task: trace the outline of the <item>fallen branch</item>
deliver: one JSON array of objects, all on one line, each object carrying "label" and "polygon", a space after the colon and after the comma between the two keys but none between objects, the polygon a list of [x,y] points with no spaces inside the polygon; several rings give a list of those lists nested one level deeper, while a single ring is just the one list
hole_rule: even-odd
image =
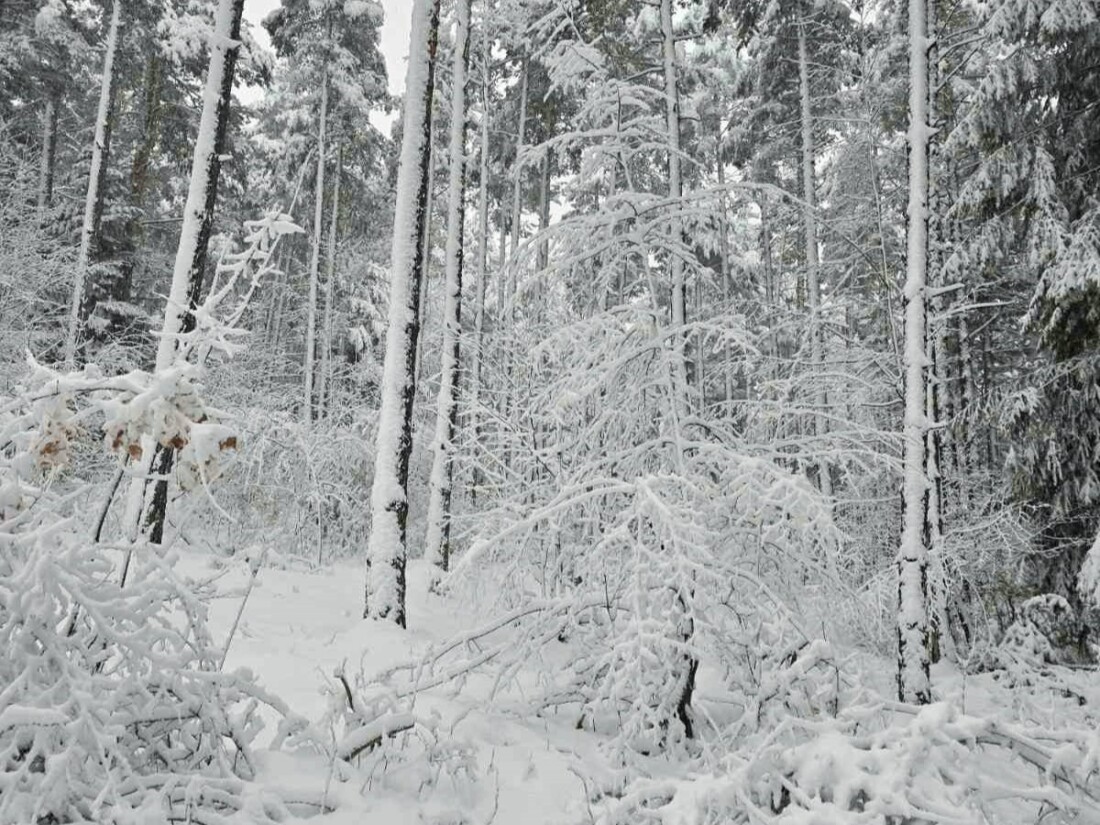
[{"label": "fallen branch", "polygon": [[416,718],[410,713],[398,713],[379,718],[350,732],[336,748],[336,757],[347,762],[362,752],[376,747],[386,738],[390,738],[415,726]]}]

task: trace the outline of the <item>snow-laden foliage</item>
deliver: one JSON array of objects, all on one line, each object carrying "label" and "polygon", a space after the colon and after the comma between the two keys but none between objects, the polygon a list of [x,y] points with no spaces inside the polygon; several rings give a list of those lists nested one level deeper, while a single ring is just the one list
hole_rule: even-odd
[{"label": "snow-laden foliage", "polygon": [[[508,456],[508,464],[484,463],[480,471],[506,491],[510,478],[525,479],[520,495],[499,494],[499,507],[479,515],[470,549],[459,559],[452,585],[480,599],[487,576],[499,607],[522,612],[526,606],[541,605],[525,624],[525,644],[502,655],[505,672],[522,658],[546,656],[545,682],[535,706],[574,706],[582,725],[605,732],[613,730],[621,757],[682,746],[704,722],[694,717],[692,699],[700,668],[719,673],[724,689],[750,696],[764,677],[760,662],[811,640],[783,594],[836,567],[839,538],[825,502],[804,477],[790,472],[721,425],[678,412],[674,354],[667,345],[668,333],[647,309],[624,306],[587,322],[570,325],[531,352],[519,374],[532,377],[527,406],[485,437],[492,454]],[[549,649],[563,641],[577,652],[565,666]]]},{"label": "snow-laden foliage", "polygon": [[118,484],[99,489],[68,476],[77,440],[91,437],[119,455],[119,476],[145,437],[180,450],[180,464],[204,484],[214,477],[225,453],[234,449],[234,435],[214,422],[215,412],[204,405],[193,367],[107,378],[90,367],[78,374],[59,373],[33,363],[19,393],[3,400],[0,473],[3,507],[0,529],[0,644],[6,652],[0,668],[0,820],[11,822],[147,822],[177,819],[211,823],[245,809],[253,822],[278,821],[287,815],[282,801],[249,784],[256,770],[251,746],[262,725],[257,710],[263,704],[285,714],[282,704],[266,694],[246,671],[222,672],[220,646],[209,633],[204,589],[175,571],[176,552],[153,545],[116,546],[102,541],[103,522]]},{"label": "snow-laden foliage", "polygon": [[741,743],[735,752],[687,779],[657,778],[637,781],[600,807],[599,823],[749,823],[859,825],[865,823],[907,821],[977,825],[1018,822],[1021,813],[1091,817],[1100,812],[1094,780],[1098,742],[1093,732],[1010,725],[964,714],[945,701],[920,708],[899,704],[856,705],[833,715],[809,719],[790,716],[763,734]]}]

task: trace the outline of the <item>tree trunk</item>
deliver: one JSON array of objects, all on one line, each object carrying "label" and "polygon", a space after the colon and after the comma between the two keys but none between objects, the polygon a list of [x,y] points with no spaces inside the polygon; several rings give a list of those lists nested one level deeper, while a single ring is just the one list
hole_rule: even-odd
[{"label": "tree trunk", "polygon": [[471,349],[470,422],[471,439],[475,456],[471,478],[471,495],[475,496],[481,482],[477,453],[480,437],[480,411],[483,362],[485,307],[488,274],[489,208],[489,162],[490,78],[489,67],[491,55],[491,47],[487,25],[483,33],[482,78],[482,101],[479,197],[478,213],[479,217],[479,236],[477,266],[477,286],[473,345]]},{"label": "tree trunk", "polygon": [[[322,243],[323,222],[324,183],[327,115],[328,111],[328,71],[326,66],[322,76],[321,106],[318,133],[318,144],[317,167],[315,185],[315,209],[309,277],[309,293],[307,309],[306,347],[304,369],[303,418],[308,425],[313,419],[314,403],[313,399],[316,334],[316,311],[319,275],[320,252]],[[331,35],[331,24],[329,30]]]},{"label": "tree trunk", "polygon": [[423,242],[426,217],[428,171],[435,61],[438,40],[439,0],[413,0],[409,58],[392,248],[392,278],[371,506],[372,525],[367,555],[366,615],[405,625],[405,578],[408,505],[408,471],[412,442],[412,417],[415,388],[415,359],[419,334],[420,274],[425,252]]},{"label": "tree trunk", "polygon": [[[676,49],[672,16],[672,0],[661,0],[660,9],[666,106],[666,125],[669,144],[669,195],[672,210],[669,225],[671,253],[671,312],[673,329],[672,342],[671,387],[674,397],[669,400],[672,428],[677,452],[676,461],[682,464],[685,451],[680,443],[680,425],[689,410],[688,400],[689,382],[686,345],[686,290],[683,261],[676,246],[682,241],[682,211],[683,184],[681,171],[680,106]],[[693,696],[698,660],[691,653],[681,655],[678,663],[675,712],[689,739],[693,734],[689,711]],[[694,623],[687,609],[688,600],[683,593],[677,592],[673,613],[679,617],[677,634],[684,647],[690,647],[694,631]]]},{"label": "tree trunk", "polygon": [[[426,325],[429,299],[428,288],[430,284],[432,257],[432,220],[435,209],[435,185],[436,165],[434,131],[429,137],[426,193],[425,219],[422,238],[423,258],[418,274],[420,287],[419,328],[424,329]],[[424,336],[419,336],[414,371],[414,381],[419,387],[424,358]],[[434,110],[432,116],[434,122]]]},{"label": "tree trunk", "polygon": [[319,417],[323,417],[331,407],[329,396],[332,390],[332,359],[333,293],[335,282],[336,256],[340,202],[340,191],[343,166],[343,150],[340,146],[337,150],[337,162],[334,181],[326,262],[325,303],[322,324],[322,342],[320,378],[320,384],[317,391]]},{"label": "tree trunk", "polygon": [[448,224],[440,383],[438,394],[433,464],[431,476],[425,557],[444,570],[449,568],[454,439],[458,408],[457,401],[460,353],[464,226],[466,113],[466,82],[469,54],[470,0],[456,0],[456,32],[453,55]]},{"label": "tree trunk", "polygon": [[765,299],[768,305],[765,319],[768,332],[768,353],[772,360],[772,370],[776,369],[779,353],[778,338],[774,322],[780,295],[780,290],[772,256],[772,240],[771,236],[767,194],[761,193],[759,202],[760,214],[760,225],[764,280],[765,284]]},{"label": "tree trunk", "polygon": [[[158,372],[171,368],[175,362],[179,336],[194,331],[196,321],[193,311],[198,305],[204,280],[207,251],[214,218],[222,158],[224,154],[236,61],[240,46],[240,27],[244,0],[219,0],[203,97],[203,107],[194,151],[188,192],[164,320],[156,356],[155,368]],[[168,485],[167,475],[172,471],[174,452],[169,449],[153,449],[150,443],[143,452],[143,471],[133,482],[144,486],[144,477],[152,467],[158,476],[151,502],[144,508],[141,494],[130,499],[139,510],[130,524],[141,524],[141,509],[148,513],[145,522],[150,541],[159,544],[162,540],[167,507]]]},{"label": "tree trunk", "polygon": [[[721,120],[718,120],[716,134],[716,172],[719,189],[719,237],[720,271],[724,313],[731,313],[732,286],[729,247],[728,203],[725,188],[726,180],[722,144]],[[726,406],[726,415],[731,414],[733,399],[733,376],[731,345],[727,342],[723,348],[723,395]]]},{"label": "tree trunk", "polygon": [[522,236],[522,197],[523,169],[520,159],[526,140],[526,130],[529,84],[529,60],[525,57],[522,64],[520,86],[520,105],[516,146],[516,160],[514,166],[514,175],[511,230],[511,266],[509,267],[506,303],[507,307],[507,318],[511,329],[515,318],[515,306],[517,290],[518,266],[516,258]]},{"label": "tree trunk", "polygon": [[[809,79],[809,66],[804,22],[798,23],[798,43],[800,86],[803,188],[804,202],[803,213],[804,223],[807,293],[810,316],[811,380],[813,384],[814,433],[820,440],[827,430],[825,414],[827,402],[822,372],[823,360],[823,346],[821,330],[818,239],[816,214],[815,151]],[[827,461],[820,460],[817,467],[819,488],[824,495],[832,496],[831,474]]]},{"label": "tree trunk", "polygon": [[[539,211],[539,228],[542,233],[549,227],[550,219],[551,171],[551,164],[553,155],[552,150],[548,149],[543,157],[540,170]],[[547,268],[549,261],[549,241],[543,237],[538,246],[537,269],[541,272]]]},{"label": "tree trunk", "polygon": [[[667,136],[669,141],[668,171],[669,177],[669,196],[672,203],[672,212],[669,224],[669,231],[673,246],[680,242],[682,234],[681,205],[679,201],[684,196],[681,170],[680,105],[678,86],[678,74],[672,18],[672,0],[661,0],[660,12],[662,31]],[[686,292],[683,261],[677,249],[671,253],[671,314],[673,328],[673,369],[676,386],[674,403],[680,415],[686,414],[688,387],[686,345],[684,328],[686,324]]]},{"label": "tree trunk", "polygon": [[76,354],[83,332],[83,313],[89,268],[98,240],[99,227],[102,214],[110,140],[110,122],[113,108],[115,80],[114,73],[120,30],[122,0],[114,0],[106,45],[88,184],[78,257],[70,307],[69,321],[64,353],[66,365],[75,366]]},{"label": "tree trunk", "polygon": [[61,93],[59,89],[52,88],[47,96],[45,113],[43,119],[43,130],[39,182],[37,196],[37,206],[39,210],[46,210],[52,203],[58,124],[60,107]]},{"label": "tree trunk", "polygon": [[901,701],[925,704],[931,701],[928,647],[929,636],[927,586],[928,547],[930,534],[926,439],[929,424],[926,413],[926,304],[929,156],[927,37],[926,0],[909,0],[909,126],[908,215],[906,277],[904,289],[905,309],[905,376],[903,522],[898,558],[898,696]]}]

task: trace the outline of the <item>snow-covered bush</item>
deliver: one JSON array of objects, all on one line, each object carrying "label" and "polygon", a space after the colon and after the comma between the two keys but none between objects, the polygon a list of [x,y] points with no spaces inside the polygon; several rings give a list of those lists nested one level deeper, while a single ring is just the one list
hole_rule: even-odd
[{"label": "snow-covered bush", "polygon": [[722,823],[859,825],[908,822],[980,825],[1019,823],[1056,812],[1089,821],[1100,813],[1095,786],[1097,735],[1092,731],[1053,730],[1004,724],[964,714],[948,702],[918,708],[904,705],[855,705],[833,718],[810,720],[791,716],[772,729],[739,744],[733,752],[688,778],[657,778],[635,781],[615,798],[600,800],[598,823],[609,825],[645,822],[705,825]]},{"label": "snow-covered bush", "polygon": [[203,593],[174,570],[175,553],[155,545],[101,543],[99,531],[115,490],[95,495],[96,509],[88,507],[89,487],[65,475],[77,439],[96,436],[124,462],[138,458],[144,439],[180,450],[181,462],[203,485],[214,476],[233,438],[201,400],[196,367],[184,364],[163,373],[104,377],[91,367],[77,374],[59,374],[34,362],[20,394],[0,406],[0,650],[0,822],[139,822],[179,820],[210,824],[245,808],[253,822],[282,820],[287,812],[279,799],[249,785],[256,769],[250,747],[260,727],[258,709],[262,703],[286,710],[262,691],[247,672],[222,673],[220,649],[207,631]]},{"label": "snow-covered bush", "polygon": [[[300,557],[316,564],[360,552],[369,526],[369,510],[361,505],[362,489],[369,489],[372,462],[366,446],[373,442],[369,430],[374,423],[366,418],[354,431],[322,419],[305,427],[296,414],[254,408],[239,412],[234,420],[240,435],[240,455],[233,471],[233,483],[218,491],[215,502],[196,498],[191,505],[205,514],[217,537],[221,553],[257,544],[269,548],[268,563],[278,563],[282,556]],[[226,511],[234,516],[232,520],[224,518]]]},{"label": "snow-covered bush", "polygon": [[[741,704],[760,703],[762,718],[778,676],[817,635],[804,630],[787,594],[828,576],[837,563],[838,537],[826,503],[804,476],[792,472],[718,422],[701,420],[678,406],[675,356],[651,310],[630,306],[561,329],[519,362],[513,372],[534,389],[526,407],[485,435],[511,466],[486,465],[486,478],[523,479],[521,495],[500,494],[498,508],[479,514],[470,550],[458,559],[451,586],[470,588],[469,599],[484,599],[487,580],[496,606],[526,613],[520,642],[496,657],[505,674],[519,661],[545,661],[539,709],[572,707],[582,726],[613,736],[613,749],[620,761],[688,746],[706,722],[692,705],[697,681],[705,676]],[[836,699],[815,690],[797,701],[820,713]],[[737,340],[737,322],[722,334]]]}]

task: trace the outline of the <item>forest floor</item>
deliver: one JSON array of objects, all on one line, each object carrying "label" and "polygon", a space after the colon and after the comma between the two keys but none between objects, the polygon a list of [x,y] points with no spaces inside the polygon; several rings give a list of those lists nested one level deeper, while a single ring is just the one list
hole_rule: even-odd
[{"label": "forest floor", "polygon": [[[279,720],[268,710],[270,725],[258,740],[259,783],[291,799],[323,799],[333,812],[317,821],[333,825],[574,825],[597,821],[589,801],[593,777],[615,781],[604,736],[579,727],[576,710],[537,715],[523,696],[525,686],[534,687],[535,668],[524,668],[494,697],[494,673],[482,672],[417,694],[411,709],[418,724],[350,765],[331,761],[319,749],[263,749]],[[408,572],[408,628],[361,618],[365,570],[346,560],[317,571],[302,564],[261,568],[231,645],[226,668],[248,668],[266,688],[313,725],[314,734],[333,745],[344,736],[345,691],[336,674],[344,674],[357,698],[387,695],[376,677],[479,625],[485,618],[431,589],[432,567],[411,561]],[[1060,728],[1096,730],[1100,688],[1090,672],[1054,668],[1040,682],[1001,671],[970,676],[943,663],[934,670],[935,698],[967,713],[1002,720],[1029,732]],[[186,552],[182,569],[196,578],[217,578],[218,597],[211,603],[210,626],[217,645],[228,636],[246,589],[250,572],[245,562]],[[838,674],[867,705],[892,699],[892,669],[888,660],[844,644]],[[982,774],[1018,787],[1047,782],[1035,766],[1013,761],[1010,750],[987,751],[980,762]],[[1042,803],[1008,798],[1000,807],[999,822],[1093,822],[1092,813],[1100,817],[1100,798],[1090,799],[1081,820],[1052,816]],[[696,696],[708,719],[733,710],[708,693],[707,674],[702,673]],[[681,821],[672,805],[662,810],[662,821]],[[657,776],[674,766],[656,759],[651,765]],[[551,655],[570,656],[567,643]],[[1100,740],[1094,737],[1095,757],[1100,764]],[[416,678],[407,670],[398,681]]]},{"label": "forest floor", "polygon": [[[264,785],[314,796],[328,786],[327,797],[338,810],[323,820],[332,825],[401,825],[408,823],[495,825],[576,823],[588,820],[585,787],[569,766],[582,759],[588,765],[601,761],[597,735],[576,729],[576,716],[525,719],[506,711],[507,703],[488,703],[491,681],[485,676],[472,676],[458,694],[452,684],[418,695],[413,713],[433,724],[439,735],[436,747],[422,743],[421,758],[402,764],[400,741],[391,746],[396,760],[382,771],[330,778],[330,768],[323,759],[286,752],[261,752]],[[342,562],[323,570],[262,568],[231,646],[226,668],[250,668],[265,688],[282,698],[295,712],[318,724],[342,691],[334,675],[342,668],[353,685],[357,674],[370,676],[413,659],[429,647],[477,623],[474,616],[459,611],[451,599],[429,592],[430,569],[418,561],[409,566],[408,629],[361,618],[365,571],[357,564]],[[217,641],[226,637],[239,608],[249,572],[243,563],[233,563],[217,585],[221,596],[211,606],[210,625]],[[214,558],[194,556],[184,562],[197,575],[210,574]]]}]

